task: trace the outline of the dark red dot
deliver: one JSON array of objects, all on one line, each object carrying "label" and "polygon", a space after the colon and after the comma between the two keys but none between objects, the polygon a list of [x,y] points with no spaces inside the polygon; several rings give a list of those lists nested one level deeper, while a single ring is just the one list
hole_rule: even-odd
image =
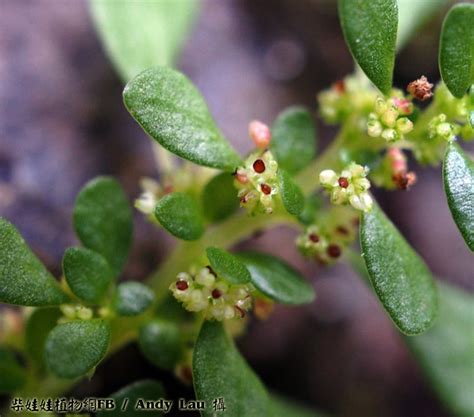
[{"label": "dark red dot", "polygon": [[261,184],[261,189],[264,194],[267,195],[271,194],[272,189],[271,188],[268,184]]},{"label": "dark red dot", "polygon": [[330,257],[335,258],[336,258],[340,257],[341,253],[341,249],[338,245],[332,244],[330,245],[329,245],[327,249],[327,253]]},{"label": "dark red dot", "polygon": [[349,186],[349,182],[347,178],[345,177],[340,177],[338,180],[338,182],[339,186],[343,188],[347,188]]},{"label": "dark red dot", "polygon": [[214,299],[217,299],[221,297],[222,296],[222,292],[220,290],[216,289],[214,289],[211,294]]},{"label": "dark red dot", "polygon": [[310,241],[316,243],[318,243],[320,240],[319,236],[317,234],[313,233],[312,232],[309,236]]},{"label": "dark red dot", "polygon": [[349,230],[344,226],[338,226],[336,229],[338,233],[345,236],[349,235]]},{"label": "dark red dot", "polygon": [[187,282],[183,280],[181,280],[176,282],[176,288],[181,291],[183,291],[187,290],[189,286]]},{"label": "dark red dot", "polygon": [[257,159],[253,164],[253,168],[255,172],[259,173],[263,173],[265,170],[266,169],[264,161],[260,159]]}]

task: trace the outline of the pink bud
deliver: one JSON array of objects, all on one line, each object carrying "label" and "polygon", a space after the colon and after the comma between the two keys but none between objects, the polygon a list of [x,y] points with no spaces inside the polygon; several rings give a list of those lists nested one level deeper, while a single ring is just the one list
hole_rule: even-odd
[{"label": "pink bud", "polygon": [[245,170],[236,170],[238,171],[234,174],[235,176],[235,178],[239,183],[244,184],[248,183],[249,180],[246,174]]},{"label": "pink bud", "polygon": [[271,132],[269,127],[265,124],[257,120],[253,120],[249,125],[249,135],[257,147],[257,148],[264,149],[268,148],[271,140]]}]

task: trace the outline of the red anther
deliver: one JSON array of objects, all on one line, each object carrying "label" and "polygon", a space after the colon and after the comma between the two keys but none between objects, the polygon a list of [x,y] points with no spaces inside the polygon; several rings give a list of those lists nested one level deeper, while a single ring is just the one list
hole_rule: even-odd
[{"label": "red anther", "polygon": [[183,280],[181,280],[176,282],[176,288],[181,291],[183,291],[187,290],[189,286],[187,282]]},{"label": "red anther", "polygon": [[337,80],[333,85],[334,90],[338,93],[341,94],[345,93],[346,89],[344,80]]},{"label": "red anther", "polygon": [[243,310],[243,309],[236,305],[234,305],[235,309],[237,309],[242,319],[243,318],[244,318],[246,314],[245,310]]},{"label": "red anther", "polygon": [[260,159],[257,159],[253,164],[253,168],[255,172],[259,173],[263,173],[265,170],[266,169],[264,161]]},{"label": "red anther", "polygon": [[338,182],[339,186],[343,188],[347,188],[349,185],[349,180],[345,177],[340,177],[338,180]]},{"label": "red anther", "polygon": [[349,230],[344,226],[340,225],[341,226],[337,226],[336,231],[340,234],[346,236],[350,235],[349,234]]},{"label": "red anther", "polygon": [[271,193],[272,189],[271,188],[268,184],[261,184],[261,186],[260,187],[262,192],[266,195],[272,194]]},{"label": "red anther", "polygon": [[429,83],[427,78],[423,75],[422,77],[408,84],[407,91],[415,98],[421,101],[425,101],[433,96],[432,89],[434,84]]},{"label": "red anther", "polygon": [[216,289],[214,289],[211,293],[212,297],[215,299],[217,299],[221,297],[222,296],[222,292],[220,290]]},{"label": "red anther", "polygon": [[320,238],[316,233],[312,233],[308,236],[310,241],[314,243],[318,243],[320,240]]},{"label": "red anther", "polygon": [[268,148],[271,140],[271,132],[269,127],[265,124],[257,120],[253,120],[249,125],[249,135],[253,141],[256,146],[261,149],[265,149]]},{"label": "red anther", "polygon": [[338,245],[334,244],[330,244],[327,249],[327,253],[330,257],[335,258],[336,258],[340,257],[341,253],[341,249]]}]

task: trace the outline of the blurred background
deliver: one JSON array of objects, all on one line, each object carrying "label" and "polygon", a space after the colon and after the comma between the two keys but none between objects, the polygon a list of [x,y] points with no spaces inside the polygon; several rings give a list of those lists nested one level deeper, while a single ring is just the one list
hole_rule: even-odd
[{"label": "blurred background", "polygon": [[[138,180],[144,176],[157,176],[149,140],[128,114],[121,100],[123,85],[107,58],[96,35],[85,0],[0,0],[0,214],[14,223],[37,254],[58,277],[64,249],[76,243],[70,219],[75,196],[84,182],[101,173],[116,176],[125,187],[131,200],[139,194]],[[293,247],[294,231],[277,229],[244,243],[280,255],[302,271],[313,284],[319,297],[313,305],[296,308],[279,307],[267,321],[252,323],[248,332],[239,342],[242,352],[271,389],[308,405],[341,417],[449,417],[430,389],[394,326],[358,276],[342,263],[326,269],[304,262]],[[334,0],[203,0],[199,13],[177,64],[201,90],[222,131],[242,153],[252,147],[247,135],[248,121],[257,118],[269,124],[284,107],[294,104],[305,104],[317,114],[315,94],[352,71],[352,60],[343,40]],[[419,182],[411,191],[376,194],[388,214],[438,278],[473,292],[474,261],[448,213],[439,168],[416,167]],[[163,379],[173,397],[193,396],[191,389],[183,388],[173,377],[150,367],[132,345],[103,364],[90,382],[80,384],[71,394],[75,396],[106,396],[128,382],[147,376]],[[437,52],[442,13],[433,19],[398,56],[394,83],[403,89],[409,81],[425,74],[432,82],[438,80]],[[168,253],[171,239],[151,226],[136,212],[134,249],[123,279],[143,280]],[[319,124],[320,149],[332,139],[336,129]]]}]

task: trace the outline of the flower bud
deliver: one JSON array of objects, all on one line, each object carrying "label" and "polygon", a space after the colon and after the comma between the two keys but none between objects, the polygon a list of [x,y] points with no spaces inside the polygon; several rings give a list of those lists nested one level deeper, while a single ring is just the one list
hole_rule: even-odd
[{"label": "flower bud", "polygon": [[249,135],[253,141],[257,148],[264,149],[268,148],[270,144],[271,138],[271,132],[269,127],[265,124],[257,120],[253,120],[249,125]]}]

